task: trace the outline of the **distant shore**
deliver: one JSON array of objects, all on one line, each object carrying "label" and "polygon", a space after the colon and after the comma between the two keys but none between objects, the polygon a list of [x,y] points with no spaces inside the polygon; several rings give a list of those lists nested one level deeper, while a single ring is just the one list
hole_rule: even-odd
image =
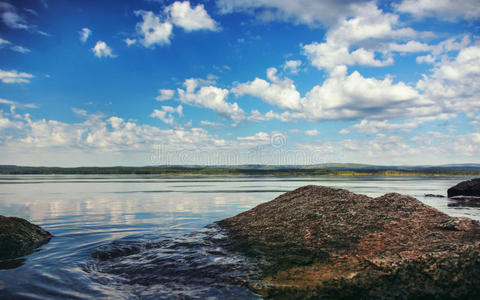
[{"label": "distant shore", "polygon": [[422,167],[410,167],[403,169],[400,167],[393,169],[376,167],[369,169],[368,167],[362,168],[348,168],[348,166],[337,168],[293,167],[262,166],[258,167],[253,166],[229,167],[179,166],[137,167],[77,167],[73,168],[51,167],[6,166],[0,166],[0,175],[45,175],[49,174],[70,175],[245,175],[260,176],[264,175],[277,176],[316,176],[327,175],[350,176],[382,175],[385,176],[415,176],[442,175],[446,176],[457,175],[480,175],[480,169],[465,169],[442,167],[432,167],[428,168]]}]

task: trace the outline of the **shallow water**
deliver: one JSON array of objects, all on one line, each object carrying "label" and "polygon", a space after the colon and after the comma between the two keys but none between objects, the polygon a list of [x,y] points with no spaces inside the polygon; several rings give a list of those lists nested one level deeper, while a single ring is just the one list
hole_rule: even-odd
[{"label": "shallow water", "polygon": [[445,194],[448,187],[471,177],[465,176],[429,176],[407,177],[363,176],[282,177],[170,176],[105,176],[51,175],[23,176],[0,176],[0,214],[25,218],[43,227],[54,235],[53,239],[38,251],[24,258],[2,264],[0,272],[0,298],[63,299],[67,298],[164,299],[178,298],[185,299],[257,299],[246,287],[244,283],[254,281],[256,276],[255,267],[243,257],[235,253],[224,238],[224,233],[214,226],[207,226],[213,222],[236,214],[303,185],[314,184],[344,188],[371,196],[379,196],[389,192],[396,192],[410,195],[453,216],[466,216],[480,221],[480,208],[442,198],[424,198],[424,194]]}]

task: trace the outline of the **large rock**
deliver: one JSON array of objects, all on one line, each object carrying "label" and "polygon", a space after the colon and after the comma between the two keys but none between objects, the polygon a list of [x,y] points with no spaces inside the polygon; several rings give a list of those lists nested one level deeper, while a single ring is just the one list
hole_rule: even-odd
[{"label": "large rock", "polygon": [[32,253],[37,248],[46,243],[51,239],[52,235],[38,226],[31,223],[26,220],[15,217],[6,217],[0,215],[0,259],[10,259],[26,255]]},{"label": "large rock", "polygon": [[448,189],[447,193],[448,197],[465,196],[476,197],[480,197],[480,178],[477,178],[461,182],[458,184]]},{"label": "large rock", "polygon": [[315,186],[306,186],[281,195],[277,198],[238,215],[218,222],[221,227],[227,230],[236,248],[256,260],[263,271],[262,281],[251,287],[263,297],[279,299],[338,298],[346,299],[391,298],[401,299],[412,298],[468,298],[472,299],[480,297],[480,223],[467,218],[454,218],[428,206],[411,197],[393,193],[376,198],[355,194],[346,190]]}]

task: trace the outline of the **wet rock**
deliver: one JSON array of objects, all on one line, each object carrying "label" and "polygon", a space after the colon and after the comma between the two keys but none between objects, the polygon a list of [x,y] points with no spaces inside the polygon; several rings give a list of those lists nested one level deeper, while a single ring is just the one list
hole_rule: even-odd
[{"label": "wet rock", "polygon": [[435,198],[445,198],[445,197],[444,195],[430,194],[425,194],[424,197]]},{"label": "wet rock", "polygon": [[306,186],[284,194],[271,201],[235,216],[218,222],[219,226],[227,230],[236,248],[257,261],[262,271],[263,281],[251,286],[253,290],[267,298],[290,299],[350,299],[388,298],[392,299],[429,298],[453,298],[474,299],[480,297],[480,222],[464,218],[454,218],[428,206],[411,197],[393,193],[376,198],[355,194],[346,190],[315,186]]},{"label": "wet rock", "polygon": [[38,226],[31,223],[21,218],[0,216],[0,259],[10,259],[26,255],[32,253],[37,248],[46,243],[51,239],[52,235]]},{"label": "wet rock", "polygon": [[477,178],[461,182],[458,184],[448,189],[447,193],[449,198],[457,196],[467,196],[480,197],[480,178]]}]

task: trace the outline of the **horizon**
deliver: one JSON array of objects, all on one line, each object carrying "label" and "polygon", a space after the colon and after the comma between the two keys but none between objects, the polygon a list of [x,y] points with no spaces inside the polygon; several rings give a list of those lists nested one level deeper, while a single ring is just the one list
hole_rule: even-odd
[{"label": "horizon", "polygon": [[119,1],[107,0],[94,2],[37,0],[7,1],[0,3],[0,165],[60,167],[97,166],[208,166],[361,164],[376,166],[430,166],[480,164],[480,7],[477,0],[432,2],[427,0],[365,1],[258,0],[173,1],[169,0]]}]

